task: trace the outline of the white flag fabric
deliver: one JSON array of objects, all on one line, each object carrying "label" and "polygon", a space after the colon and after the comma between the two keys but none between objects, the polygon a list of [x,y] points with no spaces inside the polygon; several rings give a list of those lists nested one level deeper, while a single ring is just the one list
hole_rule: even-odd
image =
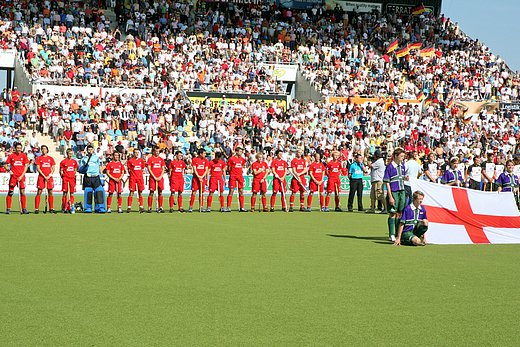
[{"label": "white flag fabric", "polygon": [[429,226],[426,236],[429,243],[440,244],[487,244],[520,243],[520,215],[512,192],[485,192],[442,185],[416,179],[410,179],[412,191],[420,190],[425,194],[423,205],[426,209]]}]

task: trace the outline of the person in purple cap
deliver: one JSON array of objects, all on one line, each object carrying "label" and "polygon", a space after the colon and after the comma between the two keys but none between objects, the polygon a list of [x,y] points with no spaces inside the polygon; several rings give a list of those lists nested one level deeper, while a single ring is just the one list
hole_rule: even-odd
[{"label": "person in purple cap", "polygon": [[403,244],[403,245],[424,246],[426,243],[426,239],[425,234],[428,229],[428,222],[425,207],[421,205],[424,198],[424,193],[420,191],[415,191],[412,196],[413,202],[404,208],[400,221],[397,238],[393,244],[397,246]]}]

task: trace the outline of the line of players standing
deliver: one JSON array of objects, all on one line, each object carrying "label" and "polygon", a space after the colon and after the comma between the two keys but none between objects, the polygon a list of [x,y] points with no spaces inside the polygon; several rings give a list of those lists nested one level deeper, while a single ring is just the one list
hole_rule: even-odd
[{"label": "line of players standing", "polygon": [[[262,153],[257,153],[256,160],[251,166],[253,176],[250,212],[255,210],[258,195],[260,196],[258,210],[273,213],[278,193],[281,198],[282,211],[295,211],[295,197],[299,193],[299,211],[310,212],[314,193],[318,192],[321,212],[329,212],[330,197],[334,192],[335,210],[340,212],[341,175],[346,173],[339,152],[333,152],[331,160],[324,164],[320,154],[314,154],[309,165],[299,149],[290,163],[284,160],[282,151],[277,151],[271,162],[267,163]],[[169,206],[172,213],[177,204],[177,211],[184,212],[182,195],[184,190],[184,176],[187,165],[181,152],[176,152],[175,157],[167,166],[158,148],[154,148],[150,157],[145,161],[136,149],[124,165],[118,152],[114,153],[113,159],[102,169],[108,180],[107,212],[111,212],[112,201],[115,194],[117,201],[117,212],[123,213],[123,187],[128,181],[129,193],[127,200],[127,212],[131,212],[134,196],[136,191],[140,213],[145,212],[143,193],[145,189],[144,170],[149,172],[148,186],[150,192],[148,198],[148,212],[152,212],[152,207],[156,196],[156,212],[163,213],[163,204],[164,180],[169,178],[170,188]],[[244,198],[244,169],[246,162],[243,149],[237,147],[234,154],[224,162],[221,153],[216,153],[212,160],[208,160],[204,149],[198,149],[198,156],[192,159],[192,191],[187,212],[192,212],[198,194],[200,212],[211,212],[214,192],[219,194],[220,212],[230,212],[235,191],[237,191],[240,212],[246,212]],[[20,190],[20,202],[22,214],[27,214],[25,190],[25,174],[28,168],[29,161],[20,144],[16,144],[14,152],[7,159],[10,174],[9,191],[6,198],[7,214],[11,212],[12,198],[16,185]],[[35,160],[38,175],[35,202],[35,214],[39,213],[42,193],[46,190],[50,213],[55,213],[53,192],[54,184],[52,176],[56,167],[56,162],[48,153],[48,148],[44,145],[41,149],[42,155]],[[62,179],[62,211],[67,214],[73,210],[78,163],[73,157],[73,152],[69,148],[66,152],[66,157],[59,164],[59,173]],[[269,208],[267,204],[267,177],[273,175],[272,193]],[[289,205],[287,206],[287,175],[291,175]],[[224,196],[225,178],[229,174],[227,202]],[[209,194],[204,202],[205,186],[209,186]],[[307,189],[306,175],[311,178]]]}]

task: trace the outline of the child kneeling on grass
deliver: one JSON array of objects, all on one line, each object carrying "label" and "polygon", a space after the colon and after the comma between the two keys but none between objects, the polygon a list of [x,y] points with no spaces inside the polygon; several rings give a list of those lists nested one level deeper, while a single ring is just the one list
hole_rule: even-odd
[{"label": "child kneeling on grass", "polygon": [[398,236],[394,243],[397,247],[399,244],[418,246],[424,246],[426,243],[426,239],[425,234],[428,229],[428,222],[425,207],[421,205],[424,198],[424,193],[420,191],[415,191],[413,194],[413,202],[405,207],[403,211],[398,230]]}]

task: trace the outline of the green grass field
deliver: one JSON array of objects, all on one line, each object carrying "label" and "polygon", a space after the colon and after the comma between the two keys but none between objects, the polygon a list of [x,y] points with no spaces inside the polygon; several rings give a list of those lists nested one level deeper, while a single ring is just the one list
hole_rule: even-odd
[{"label": "green grass field", "polygon": [[[520,245],[394,247],[386,241],[386,216],[358,213],[212,213],[175,214],[48,215],[1,215],[0,248],[0,346],[354,346],[358,345],[379,346],[415,345],[420,346],[518,346],[519,277],[518,272]],[[4,211],[4,197],[0,197],[0,210]]]}]

